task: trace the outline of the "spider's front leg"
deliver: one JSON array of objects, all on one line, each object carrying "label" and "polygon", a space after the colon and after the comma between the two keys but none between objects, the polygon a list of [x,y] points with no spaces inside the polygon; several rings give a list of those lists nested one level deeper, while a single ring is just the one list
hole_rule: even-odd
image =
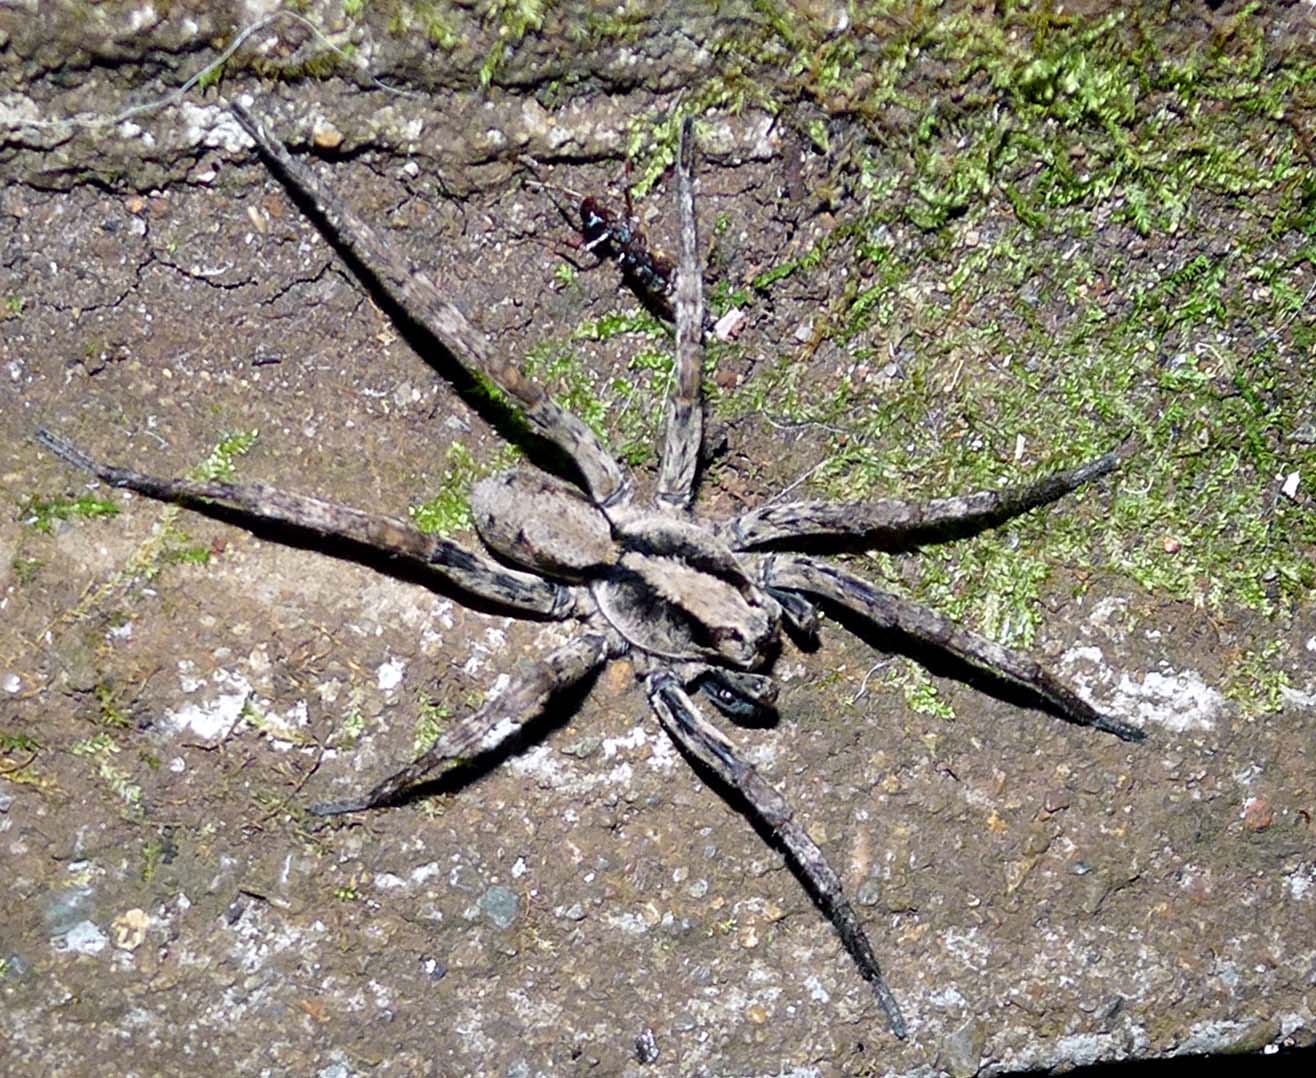
[{"label": "spider's front leg", "polygon": [[902,597],[880,589],[841,569],[800,556],[774,555],[765,562],[764,577],[769,586],[799,591],[825,599],[859,616],[881,630],[893,630],[1015,684],[1021,685],[1057,709],[1069,721],[1111,733],[1127,741],[1140,741],[1146,737],[1145,731],[1102,715],[1035,660],[966,629],[937,612]]},{"label": "spider's front leg", "polygon": [[687,118],[682,127],[678,152],[677,191],[680,247],[676,283],[675,321],[676,327],[675,378],[665,426],[665,436],[656,499],[659,505],[677,509],[686,509],[691,501],[702,438],[701,366],[701,344],[704,316],[702,281],[699,264],[697,228],[694,204],[693,160],[694,148],[692,119]]},{"label": "spider's front leg", "polygon": [[650,702],[662,724],[676,743],[742,796],[755,814],[772,829],[802,874],[814,896],[830,920],[886,1015],[893,1033],[904,1040],[908,1029],[899,1007],[885,981],[869,941],[843,891],[841,881],[817,845],[797,821],[786,799],[747,762],[739,757],[732,742],[706,720],[672,673],[661,672],[650,675],[647,686]]},{"label": "spider's front leg", "polygon": [[609,649],[606,639],[599,634],[586,634],[570,641],[543,659],[528,664],[514,676],[502,693],[462,720],[452,729],[444,734],[419,758],[380,781],[363,796],[318,804],[311,807],[311,813],[324,816],[359,812],[391,802],[445,763],[470,758],[495,748],[514,732],[541,712],[549,697],[584,678],[608,659]]}]

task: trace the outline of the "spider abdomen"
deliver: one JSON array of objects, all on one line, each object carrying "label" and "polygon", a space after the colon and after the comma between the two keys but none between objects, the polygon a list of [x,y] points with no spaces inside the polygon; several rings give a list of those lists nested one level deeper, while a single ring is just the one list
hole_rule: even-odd
[{"label": "spider abdomen", "polygon": [[472,489],[471,504],[476,529],[487,548],[514,564],[548,575],[576,582],[596,574],[617,561],[620,553],[605,514],[570,484],[542,473],[513,469],[482,480]]}]

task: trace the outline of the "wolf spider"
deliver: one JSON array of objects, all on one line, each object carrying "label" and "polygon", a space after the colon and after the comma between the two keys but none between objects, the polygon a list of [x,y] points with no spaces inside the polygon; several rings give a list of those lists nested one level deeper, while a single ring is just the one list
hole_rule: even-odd
[{"label": "wolf spider", "polygon": [[463,718],[413,762],[389,775],[363,795],[317,805],[310,811],[325,816],[357,812],[394,802],[438,767],[492,750],[541,711],[549,698],[623,655],[632,663],[658,720],[685,755],[718,778],[774,835],[870,986],[896,1037],[906,1036],[906,1023],[836,873],[782,796],[699,709],[696,696],[734,720],[771,717],[778,689],[769,672],[784,634],[804,644],[817,641],[819,601],[856,624],[889,633],[1013,685],[1061,717],[1133,741],[1143,732],[1099,713],[1037,662],[825,561],[789,550],[827,543],[852,547],[905,546],[990,526],[1050,502],[1118,468],[1123,449],[1025,486],[914,503],[888,498],[856,503],[798,501],[764,506],[720,521],[691,512],[702,439],[701,362],[703,299],[697,252],[691,122],[683,126],[676,174],[679,246],[675,291],[675,367],[655,494],[642,500],[630,476],[589,428],[494,351],[462,313],[289,153],[239,104],[231,109],[265,161],[400,324],[443,350],[473,378],[489,380],[517,405],[534,434],[555,446],[576,473],[572,481],[523,467],[480,481],[470,495],[476,529],[489,556],[422,532],[403,521],[259,484],[159,478],[95,461],[49,430],[36,435],[45,448],[109,484],[255,525],[281,526],[424,567],[452,589],[523,617],[574,623],[570,641],[515,674],[503,692]]}]

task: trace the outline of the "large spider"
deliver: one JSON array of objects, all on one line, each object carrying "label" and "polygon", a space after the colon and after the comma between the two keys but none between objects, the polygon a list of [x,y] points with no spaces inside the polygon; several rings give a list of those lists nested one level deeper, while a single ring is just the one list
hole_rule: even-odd
[{"label": "large spider", "polygon": [[692,692],[734,720],[771,715],[778,689],[769,674],[784,633],[805,644],[816,640],[818,600],[861,624],[896,634],[1017,686],[1067,720],[1138,741],[1142,731],[1102,715],[1031,658],[985,639],[925,607],[874,586],[836,566],[788,550],[825,541],[851,546],[909,545],[991,525],[1052,501],[1118,467],[1120,450],[1026,486],[913,503],[890,499],[845,504],[798,502],[770,505],[724,520],[705,520],[690,511],[702,440],[701,386],[702,285],[698,269],[691,124],[683,126],[677,166],[679,253],[675,290],[676,368],[655,495],[641,500],[630,476],[588,427],[491,350],[486,340],[428,279],[412,272],[402,259],[240,106],[231,109],[266,161],[400,323],[439,344],[471,377],[488,379],[517,405],[535,434],[553,444],[576,471],[574,482],[523,467],[477,483],[470,497],[477,531],[493,558],[422,532],[402,521],[260,484],[160,478],[95,461],[49,430],[38,431],[38,441],[66,461],[112,485],[252,523],[294,528],[423,566],[459,592],[525,617],[575,623],[570,641],[517,673],[503,691],[441,736],[425,753],[360,796],[312,807],[321,816],[356,812],[393,802],[440,766],[491,750],[539,713],[549,698],[622,655],[632,663],[660,723],[684,753],[740,795],[748,809],[771,829],[871,987],[898,1038],[907,1026],[836,873],[779,794],[701,712]]}]

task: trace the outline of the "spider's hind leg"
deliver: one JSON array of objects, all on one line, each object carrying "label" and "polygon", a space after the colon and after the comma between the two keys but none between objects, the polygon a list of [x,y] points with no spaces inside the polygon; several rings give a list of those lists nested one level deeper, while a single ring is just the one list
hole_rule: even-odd
[{"label": "spider's hind leg", "polygon": [[650,675],[647,685],[650,702],[662,724],[678,745],[741,795],[756,817],[771,828],[798,868],[815,899],[827,915],[887,1017],[893,1033],[902,1040],[908,1033],[900,1008],[885,981],[869,941],[842,888],[841,881],[819,847],[795,819],[793,811],[780,793],[738,754],[732,742],[706,720],[672,673],[661,672]]},{"label": "spider's hind leg", "polygon": [[70,465],[88,472],[111,486],[126,488],[155,499],[181,505],[245,525],[275,525],[342,542],[358,553],[365,551],[416,566],[489,603],[523,613],[559,619],[569,617],[575,608],[571,589],[533,575],[512,570],[448,540],[427,534],[401,520],[258,483],[239,483],[158,477],[95,460],[61,437],[41,427],[35,441]]},{"label": "spider's hind leg", "polygon": [[445,733],[419,758],[377,783],[363,796],[312,805],[310,810],[314,815],[328,816],[358,812],[389,803],[444,764],[492,750],[539,713],[550,696],[583,679],[608,658],[608,644],[602,635],[588,634],[577,638],[520,671],[501,694],[459,722],[457,726]]}]

